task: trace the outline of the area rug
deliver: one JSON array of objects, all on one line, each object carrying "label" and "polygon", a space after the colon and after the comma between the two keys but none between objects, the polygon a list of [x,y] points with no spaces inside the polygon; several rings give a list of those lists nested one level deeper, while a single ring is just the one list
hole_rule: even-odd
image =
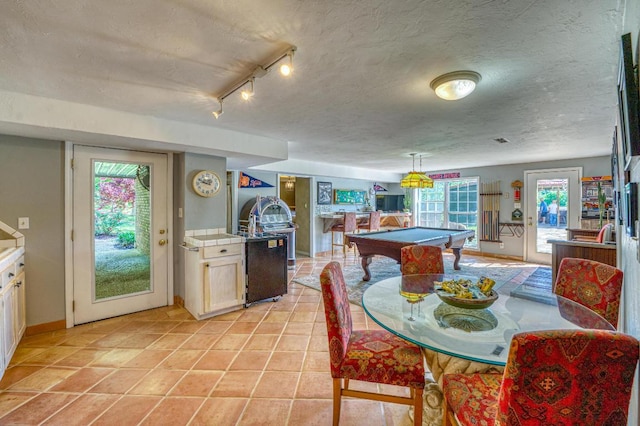
[{"label": "area rug", "polygon": [[[375,256],[369,266],[371,273],[371,278],[368,282],[362,280],[364,273],[360,264],[348,265],[343,267],[343,273],[347,287],[350,302],[361,305],[362,294],[371,285],[379,281],[392,277],[401,275],[400,270],[400,266],[395,260],[382,256]],[[454,256],[448,253],[443,256],[444,260],[445,272],[450,273],[456,272],[462,275],[467,274],[475,276],[486,276],[491,278],[496,281],[494,288],[498,289],[523,270],[522,269],[497,267],[489,263],[477,262],[477,261],[465,263],[463,254],[460,264],[461,270],[454,272],[453,265]],[[298,277],[292,281],[320,291],[319,275],[308,275],[310,276]]]},{"label": "area rug", "polygon": [[551,267],[538,267],[522,284],[510,292],[511,296],[529,299],[531,300],[543,302],[553,302],[555,299],[552,292],[552,288]]}]

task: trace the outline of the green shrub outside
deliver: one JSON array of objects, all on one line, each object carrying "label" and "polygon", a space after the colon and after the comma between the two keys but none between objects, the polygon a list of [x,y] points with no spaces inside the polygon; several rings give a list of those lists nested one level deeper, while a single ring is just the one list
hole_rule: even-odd
[{"label": "green shrub outside", "polygon": [[126,249],[134,248],[135,240],[135,233],[131,231],[127,231],[118,233],[117,238],[117,242],[115,245],[116,247]]}]

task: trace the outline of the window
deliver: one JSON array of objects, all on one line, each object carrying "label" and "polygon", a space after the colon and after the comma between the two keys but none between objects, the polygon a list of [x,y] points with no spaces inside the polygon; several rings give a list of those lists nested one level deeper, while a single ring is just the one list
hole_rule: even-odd
[{"label": "window", "polygon": [[[442,228],[457,228],[462,226],[466,229],[477,231],[478,217],[478,186],[479,178],[467,178],[443,180],[434,180],[434,188],[422,189],[418,190],[417,216],[418,220],[418,226]],[[472,241],[465,243],[465,247],[478,248],[477,235]]]}]

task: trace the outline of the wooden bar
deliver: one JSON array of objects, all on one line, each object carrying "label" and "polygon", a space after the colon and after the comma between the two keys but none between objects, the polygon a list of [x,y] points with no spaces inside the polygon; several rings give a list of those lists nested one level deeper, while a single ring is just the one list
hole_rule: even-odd
[{"label": "wooden bar", "polygon": [[558,268],[561,260],[566,257],[580,258],[598,261],[612,266],[616,266],[616,244],[608,244],[577,241],[553,240],[546,241],[552,245],[552,282],[555,282]]}]

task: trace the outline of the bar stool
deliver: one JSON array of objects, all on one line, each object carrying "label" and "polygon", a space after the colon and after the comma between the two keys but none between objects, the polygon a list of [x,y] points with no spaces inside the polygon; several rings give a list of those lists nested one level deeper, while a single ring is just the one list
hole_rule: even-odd
[{"label": "bar stool", "polygon": [[[335,225],[331,227],[332,249],[332,254],[333,256],[334,246],[342,247],[343,252],[346,257],[346,245],[345,234],[352,233],[356,232],[357,228],[357,221],[355,212],[344,212],[344,218],[343,223]],[[334,236],[336,233],[341,235],[341,239],[337,242]],[[355,253],[355,246],[354,248],[354,255]]]},{"label": "bar stool", "polygon": [[358,225],[358,231],[363,230],[368,232],[375,231],[380,231],[380,217],[381,211],[374,211],[369,213],[368,221],[364,223]]}]

